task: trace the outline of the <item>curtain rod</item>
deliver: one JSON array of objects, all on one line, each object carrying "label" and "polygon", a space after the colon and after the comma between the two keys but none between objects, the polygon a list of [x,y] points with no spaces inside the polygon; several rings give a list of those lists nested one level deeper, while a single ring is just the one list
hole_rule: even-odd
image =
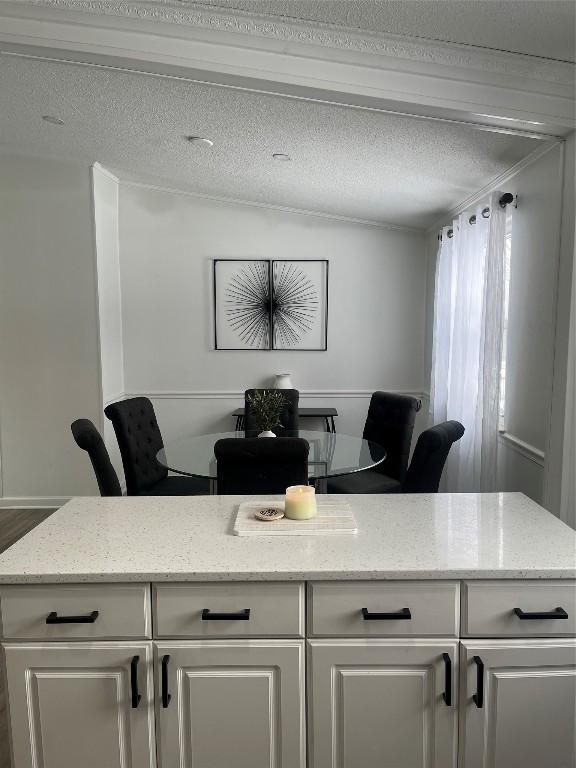
[{"label": "curtain rod", "polygon": [[[516,197],[511,193],[504,193],[499,199],[499,206],[504,209],[510,204],[514,202],[514,207],[517,207]],[[483,218],[490,218],[490,210],[489,206],[482,209],[481,214]],[[470,224],[476,223],[477,218],[475,214],[468,219]],[[451,227],[447,232],[447,238],[453,238],[453,230]],[[442,240],[442,236],[440,233],[437,238],[440,242]]]}]

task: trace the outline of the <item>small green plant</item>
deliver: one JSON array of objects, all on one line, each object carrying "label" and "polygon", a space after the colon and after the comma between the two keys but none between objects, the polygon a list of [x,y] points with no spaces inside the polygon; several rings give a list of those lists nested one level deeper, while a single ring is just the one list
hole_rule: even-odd
[{"label": "small green plant", "polygon": [[265,431],[271,431],[274,427],[281,426],[281,415],[288,402],[284,395],[277,390],[259,390],[247,396],[248,402],[254,412],[254,416],[260,430]]}]

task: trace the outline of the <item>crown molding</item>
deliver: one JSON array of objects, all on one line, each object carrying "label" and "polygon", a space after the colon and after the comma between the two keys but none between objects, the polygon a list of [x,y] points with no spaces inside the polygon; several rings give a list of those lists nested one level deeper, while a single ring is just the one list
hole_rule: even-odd
[{"label": "crown molding", "polygon": [[133,180],[120,180],[121,186],[146,189],[157,192],[180,195],[222,204],[228,204],[259,208],[276,212],[311,217],[357,225],[373,227],[410,234],[423,235],[425,231],[421,228],[411,227],[373,220],[352,217],[307,209],[303,209],[230,197],[205,194],[189,190]]},{"label": "crown molding", "polygon": [[98,162],[94,162],[92,165],[92,168],[110,179],[118,184],[121,181],[118,177]]},{"label": "crown molding", "polygon": [[493,191],[502,188],[522,171],[547,154],[556,147],[563,145],[564,140],[558,139],[543,144],[506,171],[494,178],[486,185],[472,195],[462,201],[456,206],[447,212],[425,231],[427,235],[434,234],[444,226],[462,213],[485,200]]},{"label": "crown molding", "polygon": [[219,9],[208,9],[200,3],[189,2],[183,7],[183,3],[151,2],[115,2],[111,0],[31,0],[28,4],[55,10],[80,12],[86,14],[115,16],[141,21],[207,29],[216,31],[318,46],[423,63],[477,70],[490,73],[517,76],[549,83],[572,85],[574,80],[574,65],[566,62],[454,43],[442,42],[391,34],[379,34],[318,22],[287,20],[272,15],[256,14],[235,10],[233,14]]},{"label": "crown molding", "polygon": [[564,135],[576,126],[574,86],[576,67],[570,63],[464,45],[358,31],[326,25],[208,9],[195,4],[100,0],[6,0],[0,3],[0,50],[5,53],[24,53],[125,68],[148,73],[191,78],[199,81],[252,87],[276,93],[422,116],[446,118],[504,131],[517,129],[546,136]]}]

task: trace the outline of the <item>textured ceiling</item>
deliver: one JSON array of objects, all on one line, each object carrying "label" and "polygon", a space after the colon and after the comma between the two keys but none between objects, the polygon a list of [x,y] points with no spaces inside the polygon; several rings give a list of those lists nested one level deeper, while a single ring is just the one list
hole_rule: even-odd
[{"label": "textured ceiling", "polygon": [[[89,163],[98,161],[124,178],[148,181],[210,195],[316,211],[422,228],[531,152],[540,143],[535,140],[480,131],[467,127],[254,93],[160,77],[0,55],[0,151],[76,159]],[[188,144],[185,135],[203,135],[215,141],[212,148]],[[42,122],[41,115],[54,115],[66,121],[63,127]],[[273,152],[290,153],[292,162],[273,161]]]},{"label": "textured ceiling", "polygon": [[209,0],[205,2],[193,2],[186,0],[165,0],[167,5],[221,8],[281,17],[286,20],[314,21],[374,32],[398,34],[472,45],[569,61],[575,61],[576,15],[576,2],[572,0]]}]

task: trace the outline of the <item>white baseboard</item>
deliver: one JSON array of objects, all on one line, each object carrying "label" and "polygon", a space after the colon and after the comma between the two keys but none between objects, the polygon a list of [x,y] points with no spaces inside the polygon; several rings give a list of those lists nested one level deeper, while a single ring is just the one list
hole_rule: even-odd
[{"label": "white baseboard", "polygon": [[2,497],[0,500],[0,509],[58,509],[71,499],[71,497]]}]

